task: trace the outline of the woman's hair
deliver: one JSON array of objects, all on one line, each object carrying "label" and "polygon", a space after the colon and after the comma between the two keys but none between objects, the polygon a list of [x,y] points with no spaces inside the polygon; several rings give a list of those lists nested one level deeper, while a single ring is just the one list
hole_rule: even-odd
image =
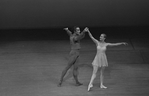
[{"label": "woman's hair", "polygon": [[107,35],[104,33],[100,34],[102,35],[103,34],[106,39]]}]

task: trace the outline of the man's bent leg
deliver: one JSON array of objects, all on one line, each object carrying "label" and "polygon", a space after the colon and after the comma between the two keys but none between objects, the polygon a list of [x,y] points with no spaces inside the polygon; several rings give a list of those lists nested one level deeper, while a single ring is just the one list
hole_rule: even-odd
[{"label": "man's bent leg", "polygon": [[74,78],[76,82],[76,86],[78,86],[83,85],[83,84],[79,82],[78,77],[78,63],[79,55],[76,59],[76,61],[74,65],[73,74]]},{"label": "man's bent leg", "polygon": [[63,79],[67,72],[74,63],[75,61],[75,57],[74,59],[75,55],[75,53],[74,55],[72,50],[70,53],[70,57],[68,63],[68,64],[64,70],[63,71],[61,76],[60,81],[58,85],[60,87],[63,81]]},{"label": "man's bent leg", "polygon": [[66,67],[62,72],[62,73],[59,84],[58,85],[59,88],[62,84],[63,80],[63,79],[66,74],[68,70],[72,65],[73,64],[68,64],[68,66],[66,66]]}]

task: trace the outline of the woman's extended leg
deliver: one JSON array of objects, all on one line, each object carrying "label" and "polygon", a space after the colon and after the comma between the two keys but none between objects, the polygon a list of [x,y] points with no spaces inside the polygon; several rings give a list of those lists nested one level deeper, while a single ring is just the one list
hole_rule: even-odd
[{"label": "woman's extended leg", "polygon": [[103,75],[105,67],[101,67],[100,74],[100,88],[107,88],[107,87],[103,85],[103,81],[104,77]]},{"label": "woman's extended leg", "polygon": [[90,88],[93,87],[93,82],[96,77],[96,74],[98,70],[98,66],[93,65],[93,70],[90,82],[88,86],[88,91],[90,91]]}]

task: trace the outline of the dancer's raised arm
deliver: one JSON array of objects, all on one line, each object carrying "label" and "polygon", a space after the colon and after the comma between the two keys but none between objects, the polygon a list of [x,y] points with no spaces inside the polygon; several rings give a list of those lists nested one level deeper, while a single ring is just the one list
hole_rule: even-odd
[{"label": "dancer's raised arm", "polygon": [[80,35],[75,39],[80,40],[85,37],[85,32],[87,32],[87,26],[80,34]]},{"label": "dancer's raised arm", "polygon": [[68,28],[64,28],[64,29],[68,34],[70,37],[72,34],[72,33]]},{"label": "dancer's raised arm", "polygon": [[98,44],[98,40],[94,38],[88,28],[89,37],[94,41],[94,43]]}]

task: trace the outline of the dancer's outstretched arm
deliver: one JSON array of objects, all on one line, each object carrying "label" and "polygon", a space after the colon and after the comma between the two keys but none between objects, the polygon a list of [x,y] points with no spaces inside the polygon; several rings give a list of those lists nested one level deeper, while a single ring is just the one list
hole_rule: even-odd
[{"label": "dancer's outstretched arm", "polygon": [[98,44],[98,40],[94,38],[88,28],[88,31],[90,38],[95,42],[93,43]]},{"label": "dancer's outstretched arm", "polygon": [[78,40],[80,40],[85,37],[85,32],[87,32],[87,26],[80,34],[78,37],[75,38]]},{"label": "dancer's outstretched arm", "polygon": [[64,28],[64,29],[68,34],[70,37],[72,34],[72,33],[68,28]]},{"label": "dancer's outstretched arm", "polygon": [[123,45],[127,45],[129,44],[125,42],[122,42],[118,43],[107,43],[108,46],[114,46]]}]

